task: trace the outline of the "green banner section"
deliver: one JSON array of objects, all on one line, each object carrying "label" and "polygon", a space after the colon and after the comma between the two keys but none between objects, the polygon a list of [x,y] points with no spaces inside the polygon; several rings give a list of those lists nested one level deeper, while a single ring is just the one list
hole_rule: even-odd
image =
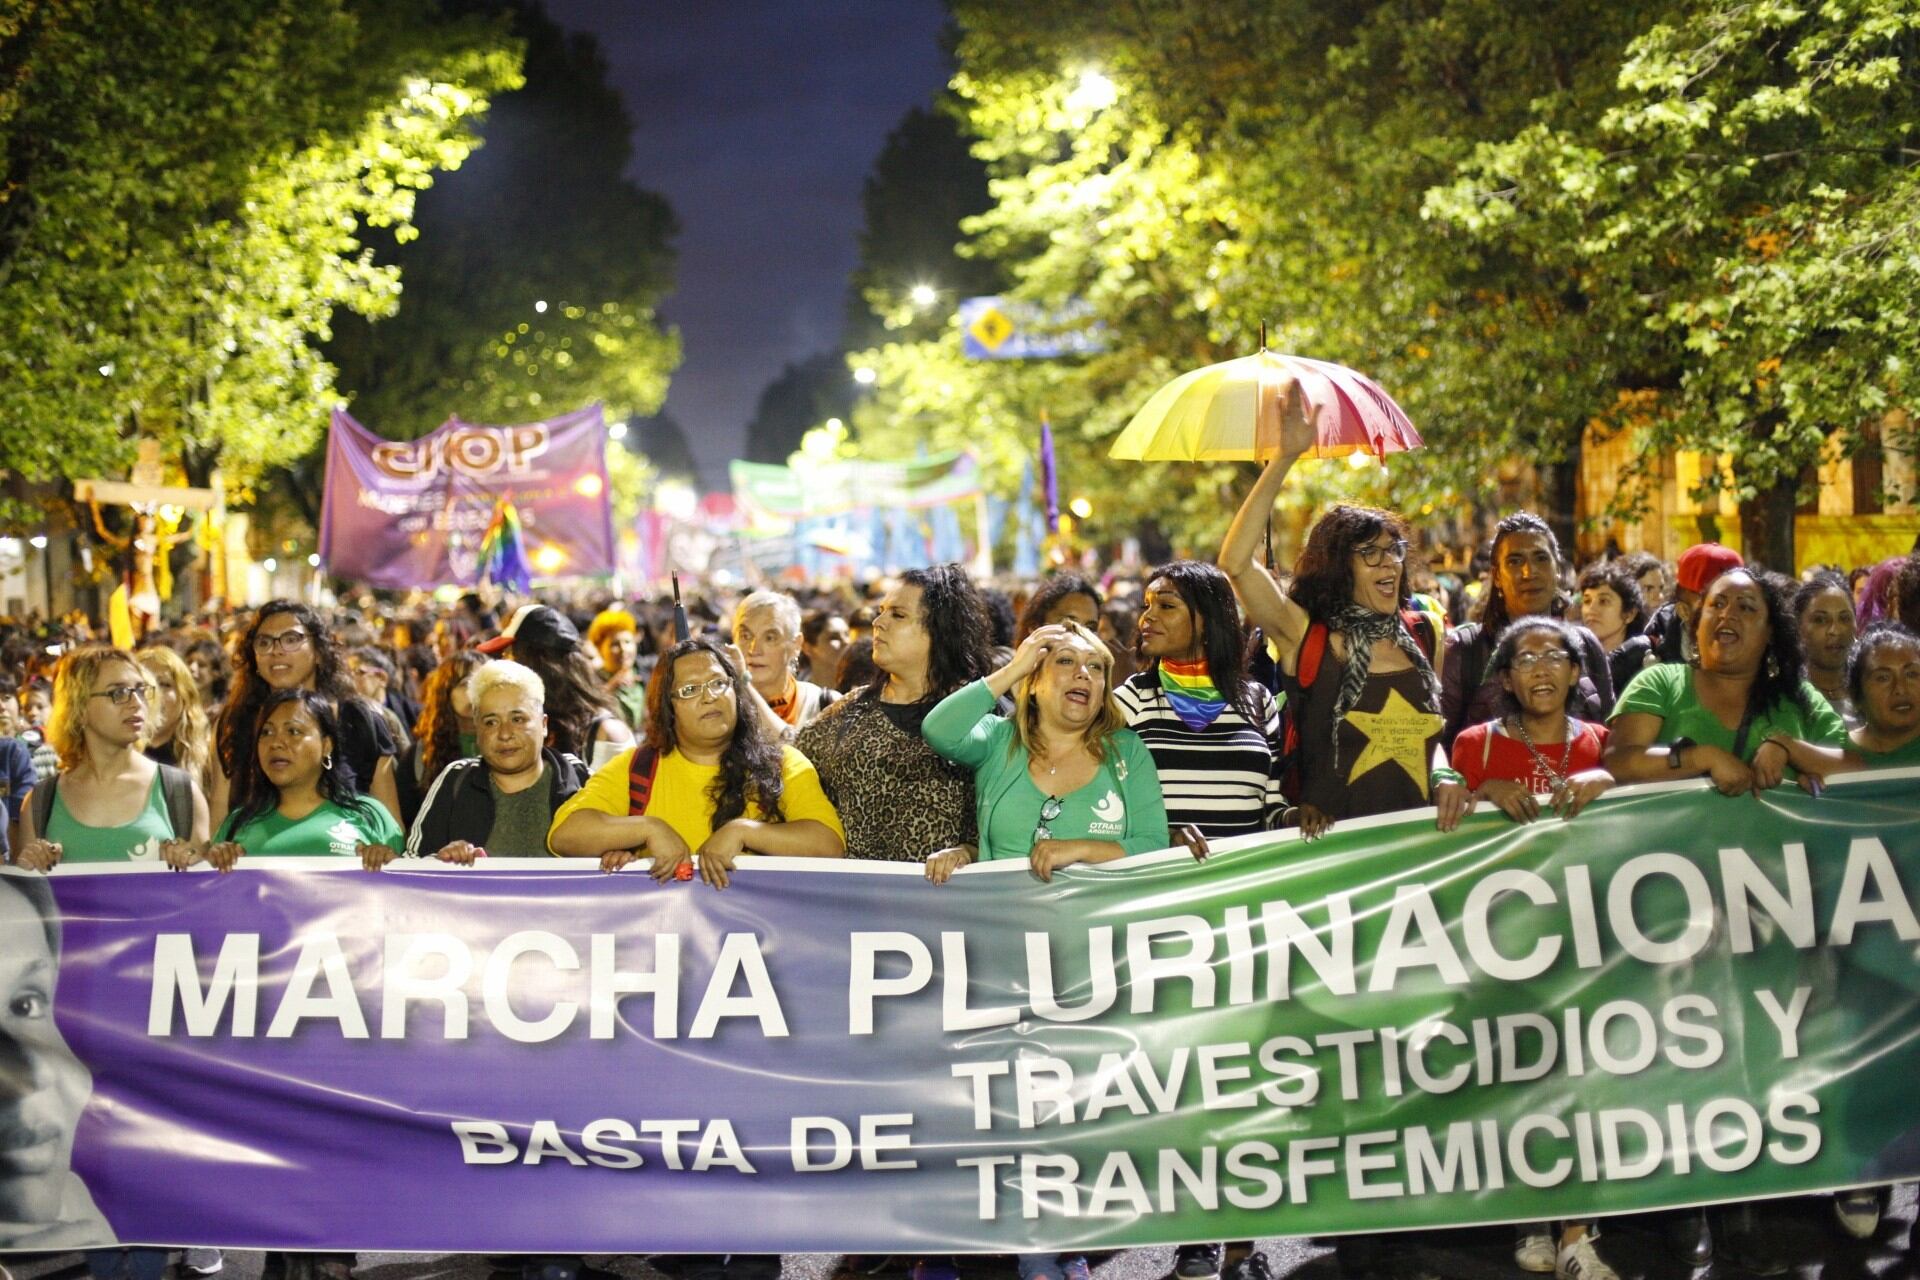
[{"label": "green banner section", "polygon": [[923,508],[970,500],[982,492],[982,478],[977,458],[969,451],[956,451],[899,461],[846,461],[809,466],[803,469],[735,460],[728,467],[736,499],[750,510],[785,519],[838,514],[860,508]]},{"label": "green banner section", "polygon": [[1444,836],[1426,818],[1349,824],[1316,843],[1280,838],[1218,852],[1204,867],[1175,863],[1070,876],[1045,937],[968,939],[974,1013],[955,1008],[950,971],[944,1029],[953,1071],[972,1101],[976,1144],[955,1162],[975,1172],[978,1216],[1053,1244],[1116,1244],[1380,1230],[1583,1216],[1828,1189],[1920,1175],[1920,936],[1912,888],[1920,879],[1920,790],[1909,772],[1858,778],[1815,799],[1790,788],[1731,800],[1694,785],[1641,788],[1605,799],[1575,820],[1518,825],[1484,813]]}]

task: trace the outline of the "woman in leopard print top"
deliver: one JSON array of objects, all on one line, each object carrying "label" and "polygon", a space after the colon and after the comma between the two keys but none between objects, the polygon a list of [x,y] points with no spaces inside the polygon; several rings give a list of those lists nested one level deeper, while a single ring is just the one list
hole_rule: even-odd
[{"label": "woman in leopard print top", "polygon": [[812,762],[846,829],[846,857],[918,862],[939,851],[976,842],[972,771],[937,757],[920,735],[921,720],[945,695],[986,675],[990,668],[986,605],[959,565],[909,571],[883,601],[873,623],[873,657],[879,672],[874,682],[821,713],[802,729],[794,745]]}]

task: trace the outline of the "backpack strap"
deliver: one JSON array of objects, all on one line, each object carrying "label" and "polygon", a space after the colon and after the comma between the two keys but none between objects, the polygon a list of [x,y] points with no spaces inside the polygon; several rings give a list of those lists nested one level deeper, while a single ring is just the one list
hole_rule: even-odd
[{"label": "backpack strap", "polygon": [[629,771],[629,816],[639,816],[644,814],[650,801],[659,763],[659,753],[652,745],[642,744],[634,749]]},{"label": "backpack strap", "polygon": [[1315,621],[1310,624],[1302,643],[1296,664],[1296,681],[1302,690],[1310,688],[1315,681],[1327,647],[1329,631],[1325,624]]},{"label": "backpack strap", "polygon": [[163,799],[175,837],[179,839],[190,839],[192,835],[193,809],[193,785],[190,777],[184,770],[161,762],[158,766]]},{"label": "backpack strap", "polygon": [[56,772],[48,777],[45,783],[34,788],[30,800],[35,835],[42,839],[47,839],[47,825],[50,819],[55,793],[60,775]]},{"label": "backpack strap", "polygon": [[1408,609],[1400,612],[1403,624],[1426,655],[1430,665],[1438,651],[1440,620],[1434,613],[1418,609]]}]

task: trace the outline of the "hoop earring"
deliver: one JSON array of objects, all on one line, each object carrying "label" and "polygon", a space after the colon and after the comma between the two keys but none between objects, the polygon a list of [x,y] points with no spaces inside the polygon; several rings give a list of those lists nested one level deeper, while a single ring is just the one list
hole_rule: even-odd
[{"label": "hoop earring", "polygon": [[333,758],[331,754],[327,754],[322,761],[322,767],[323,771],[330,771],[333,766]]},{"label": "hoop earring", "polygon": [[1770,653],[1767,662],[1767,673],[1770,678],[1778,678],[1780,674],[1780,666],[1777,655]]}]

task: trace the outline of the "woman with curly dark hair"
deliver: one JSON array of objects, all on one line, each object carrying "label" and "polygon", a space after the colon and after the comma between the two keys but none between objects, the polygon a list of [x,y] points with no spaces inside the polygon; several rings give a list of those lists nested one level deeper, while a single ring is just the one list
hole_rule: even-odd
[{"label": "woman with curly dark hair", "polygon": [[724,889],[740,854],[818,857],[843,857],[846,842],[840,820],[805,755],[771,738],[756,716],[740,714],[749,687],[719,639],[703,636],[677,643],[658,663],[649,686],[647,742],[612,758],[556,812],[547,842],[555,855],[599,858],[603,870],[614,871],[639,857],[651,858],[654,878],[665,881],[696,858],[702,879]]},{"label": "woman with curly dark hair", "polygon": [[220,767],[211,801],[216,824],[232,809],[258,809],[261,799],[250,790],[259,774],[251,758],[263,708],[269,696],[278,691],[300,689],[315,692],[332,702],[338,720],[337,753],[357,792],[373,796],[397,820],[401,813],[393,767],[398,748],[379,713],[355,693],[340,649],[323,619],[305,604],[282,599],[261,606],[238,647],[232,687],[216,728],[216,754]]},{"label": "woman with curly dark hair", "polygon": [[228,814],[203,858],[221,871],[229,871],[241,855],[313,856],[322,855],[360,857],[367,866],[390,860],[406,837],[385,807],[358,793],[339,747],[341,725],[333,703],[318,693],[296,687],[271,691],[261,705],[257,731],[246,761],[245,785],[235,789],[249,798]]},{"label": "woman with curly dark hair", "polygon": [[1104,601],[1097,588],[1080,574],[1060,570],[1041,581],[1027,601],[1020,615],[1013,642],[1016,647],[1030,634],[1041,627],[1071,621],[1093,630],[1097,628]]},{"label": "woman with curly dark hair", "polygon": [[1849,765],[1845,724],[1824,697],[1805,679],[1802,649],[1790,608],[1791,582],[1741,567],[1722,574],[1708,587],[1695,622],[1697,665],[1663,664],[1643,669],[1622,694],[1614,710],[1605,768],[1622,782],[1658,781],[1705,776],[1726,796],[1767,789],[1804,774],[1822,778]]},{"label": "woman with curly dark hair", "polygon": [[422,692],[422,710],[413,727],[414,740],[396,769],[403,821],[410,828],[425,795],[444,768],[455,761],[478,755],[474,709],[467,691],[467,678],[489,658],[473,650],[463,650],[448,657],[433,670]]},{"label": "woman with curly dark hair", "polygon": [[1791,607],[1805,656],[1807,677],[1852,729],[1861,722],[1848,690],[1848,663],[1858,629],[1852,594],[1844,579],[1832,571],[1820,571],[1799,586],[1792,596]]},{"label": "woman with curly dark hair", "polygon": [[877,673],[865,686],[824,711],[801,730],[794,745],[816,766],[822,785],[845,823],[849,858],[921,862],[932,854],[976,843],[972,771],[938,757],[920,734],[926,714],[946,695],[989,673],[989,625],[984,601],[961,566],[950,564],[908,571],[882,601],[873,620],[871,646]]},{"label": "woman with curly dark hair", "polygon": [[1343,504],[1330,509],[1312,528],[1287,592],[1255,558],[1270,512],[1290,469],[1315,437],[1295,387],[1282,390],[1281,447],[1236,515],[1217,562],[1233,582],[1249,617],[1276,647],[1298,741],[1289,744],[1297,776],[1298,824],[1309,838],[1323,833],[1337,820],[1434,805],[1441,830],[1451,830],[1465,811],[1469,794],[1441,749],[1440,678],[1446,645],[1436,618],[1408,608],[1409,590],[1404,569],[1410,543],[1408,527],[1397,513]]}]

